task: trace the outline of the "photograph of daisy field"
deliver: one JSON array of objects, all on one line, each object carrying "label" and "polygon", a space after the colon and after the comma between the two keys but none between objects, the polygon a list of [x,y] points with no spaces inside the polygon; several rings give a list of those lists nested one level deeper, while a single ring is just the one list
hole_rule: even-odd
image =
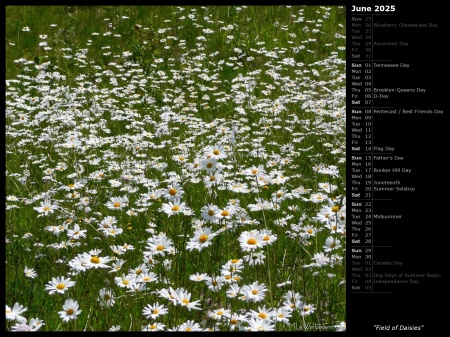
[{"label": "photograph of daisy field", "polygon": [[346,331],[346,67],[345,6],[303,6],[6,6],[6,128],[5,167],[6,171],[5,264],[6,331]]}]

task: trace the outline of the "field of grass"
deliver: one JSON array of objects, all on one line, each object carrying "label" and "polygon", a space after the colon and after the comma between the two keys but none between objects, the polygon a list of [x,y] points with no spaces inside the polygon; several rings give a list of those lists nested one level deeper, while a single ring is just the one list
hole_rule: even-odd
[{"label": "field of grass", "polygon": [[6,17],[6,330],[73,331],[304,331],[345,331],[346,311],[346,230],[345,7],[329,6],[7,6]]}]

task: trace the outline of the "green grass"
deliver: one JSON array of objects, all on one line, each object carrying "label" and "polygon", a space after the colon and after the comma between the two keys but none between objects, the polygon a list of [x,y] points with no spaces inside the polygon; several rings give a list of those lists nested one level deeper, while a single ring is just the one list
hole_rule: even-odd
[{"label": "green grass", "polygon": [[[287,291],[300,294],[304,304],[315,307],[314,313],[302,315],[303,305],[295,306],[288,324],[272,322],[276,331],[319,330],[321,326],[334,326],[345,321],[345,44],[345,8],[328,6],[210,6],[204,7],[146,6],[7,6],[6,11],[6,171],[7,216],[6,221],[6,305],[11,307],[17,302],[28,309],[22,314],[26,319],[39,318],[45,322],[39,331],[104,331],[118,325],[123,330],[141,330],[144,325],[154,322],[164,323],[167,329],[177,329],[188,320],[198,323],[202,329],[230,330],[230,322],[213,320],[208,311],[222,308],[247,315],[258,307],[281,308]],[[277,238],[273,243],[256,250],[266,256],[262,264],[252,265],[243,261],[243,271],[231,273],[241,278],[235,283],[242,287],[257,281],[269,288],[263,300],[257,303],[227,296],[228,284],[215,293],[203,282],[194,282],[188,278],[196,272],[218,277],[224,264],[233,259],[242,259],[246,255],[238,241],[245,231],[270,230]],[[173,241],[173,250],[161,257],[157,251],[148,267],[158,279],[142,291],[131,293],[115,284],[114,279],[141,265],[149,250],[146,242],[162,232]],[[202,217],[200,209],[212,203],[221,209],[233,205],[255,222],[241,225],[241,215],[202,225],[216,233],[209,247],[189,252],[186,247]],[[124,266],[116,274],[100,268],[77,273],[68,264],[75,258],[94,249],[102,250],[98,256],[126,260]],[[185,192],[181,199],[193,212],[168,216],[160,207],[169,202],[163,195],[143,201],[145,193],[168,189],[176,180]],[[196,160],[205,159],[204,148],[219,144],[228,146],[226,157],[217,160],[224,167],[209,175],[205,169],[193,168]],[[199,300],[200,310],[189,310],[155,294],[155,290],[183,288],[192,295],[191,301]],[[70,277],[77,284],[63,294],[49,295],[44,286],[56,276]],[[57,313],[69,298],[77,301],[82,311],[75,320],[64,323]],[[167,306],[169,313],[154,320],[147,320],[142,313],[145,306],[158,302]],[[99,224],[107,216],[115,216],[122,233],[114,237],[102,234]],[[45,198],[46,192],[59,207],[55,212],[39,217],[35,209]],[[294,194],[262,211],[251,211],[259,198],[268,201],[277,194]],[[113,307],[102,307],[97,300],[101,288],[111,289],[117,297]],[[322,223],[316,217],[328,207],[328,201],[314,202],[310,200],[318,191],[337,206]],[[122,210],[112,210],[105,206],[110,198],[128,196],[128,205]],[[311,265],[319,252],[341,261],[320,267]],[[77,225],[86,232],[86,238],[71,239],[66,231]],[[248,176],[243,171],[261,165],[269,176]],[[340,239],[340,245],[328,252],[323,248],[328,238]],[[114,253],[111,245],[135,247],[121,255]],[[35,269],[38,276],[32,280],[23,274],[25,266]],[[333,175],[317,170],[334,166],[340,173]],[[327,192],[320,190],[322,182],[333,185],[335,190]],[[52,227],[66,226],[58,236],[47,229]],[[236,190],[240,183],[249,189],[244,194]],[[70,137],[82,143],[67,147]],[[308,225],[316,235],[303,236]],[[82,187],[66,189],[77,181],[82,183]],[[243,322],[240,329],[250,329],[250,323]],[[17,322],[7,320],[7,331]]]}]

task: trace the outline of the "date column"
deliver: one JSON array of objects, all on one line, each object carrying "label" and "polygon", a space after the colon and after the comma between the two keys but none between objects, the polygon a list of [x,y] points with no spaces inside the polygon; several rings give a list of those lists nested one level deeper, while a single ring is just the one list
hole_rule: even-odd
[{"label": "date column", "polygon": [[351,52],[350,71],[350,135],[350,187],[351,193],[350,197],[351,213],[350,220],[351,252],[350,256],[351,292],[372,292],[373,270],[373,248],[372,237],[373,215],[373,196],[372,192],[373,174],[372,170],[373,162],[373,128],[373,113],[372,86],[373,82],[372,25],[373,15],[352,14],[350,33],[350,48]]}]

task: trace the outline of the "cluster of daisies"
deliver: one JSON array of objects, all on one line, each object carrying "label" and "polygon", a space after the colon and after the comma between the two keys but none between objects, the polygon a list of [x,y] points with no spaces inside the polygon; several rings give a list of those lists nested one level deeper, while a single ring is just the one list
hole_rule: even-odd
[{"label": "cluster of daisies", "polygon": [[[245,314],[232,311],[223,307],[208,311],[208,317],[215,322],[212,327],[202,328],[200,324],[192,320],[187,320],[181,324],[169,329],[164,323],[156,321],[168,313],[168,307],[158,302],[146,305],[142,311],[142,314],[149,322],[142,326],[142,331],[221,331],[223,327],[228,331],[274,331],[277,323],[289,325],[293,310],[299,308],[302,316],[309,315],[315,311],[314,305],[307,305],[301,300],[302,295],[288,291],[283,295],[284,303],[278,308],[266,308],[266,305],[259,306],[254,310],[250,310]],[[45,324],[42,320],[32,317],[29,321],[20,314],[28,310],[16,302],[12,308],[6,305],[6,320],[17,322],[12,326],[11,331],[37,331]],[[183,289],[175,289],[171,288],[159,291],[159,296],[168,300],[175,305],[185,306],[189,310],[202,310],[195,305],[200,301],[190,302],[190,294]],[[63,322],[75,320],[81,311],[77,302],[71,299],[67,299],[58,313]],[[114,306],[114,298],[110,291],[103,289],[100,292],[102,306]],[[249,296],[253,298],[255,293],[262,292],[265,288],[253,285],[245,288],[242,296]],[[339,331],[345,331],[345,321],[334,327]],[[109,331],[121,331],[120,326],[112,326]]]},{"label": "cluster of daisies", "polygon": [[[64,302],[57,313],[64,324],[90,313],[89,305],[97,305],[108,316],[110,307],[120,308],[124,299],[143,294],[150,300],[139,308],[142,331],[272,331],[278,328],[288,330],[293,321],[317,320],[315,313],[326,306],[315,299],[314,281],[336,282],[343,301],[345,279],[335,271],[344,266],[346,225],[345,170],[345,63],[331,47],[327,58],[308,63],[294,61],[300,51],[312,54],[323,20],[329,19],[332,8],[318,7],[323,19],[304,23],[304,7],[296,10],[292,24],[317,27],[301,30],[303,38],[293,31],[287,35],[289,44],[267,49],[264,41],[254,41],[253,47],[236,44],[231,33],[236,27],[202,16],[194,9],[180,21],[191,19],[198,34],[192,49],[172,35],[170,28],[156,30],[161,43],[176,44],[184,52],[182,58],[154,59],[146,73],[128,50],[104,65],[88,58],[88,48],[63,48],[64,57],[80,67],[80,74],[70,81],[50,62],[38,64],[21,57],[16,63],[24,69],[17,79],[6,80],[7,161],[26,164],[7,165],[8,191],[6,208],[13,219],[23,212],[36,215],[36,225],[23,234],[12,224],[14,236],[7,235],[6,242],[15,245],[18,238],[26,248],[23,274],[49,295],[47,302],[63,296]],[[36,331],[44,325],[43,319],[23,317],[27,309],[16,302],[12,308],[6,305],[6,317],[13,331]],[[233,56],[224,59],[216,52],[207,54],[208,38],[227,30]],[[58,274],[44,280],[39,270],[29,267],[33,261],[47,261],[54,250],[60,258],[48,262],[57,267]],[[78,302],[75,295],[83,281],[96,286],[90,304]],[[171,319],[174,311],[197,317],[173,324]],[[249,72],[246,67],[256,59],[264,60],[260,68]],[[345,38],[336,33],[336,45],[345,46]],[[345,323],[336,317],[336,330],[345,330]],[[54,50],[46,43],[41,46],[47,54]],[[115,325],[109,331],[120,331],[125,326]],[[46,317],[47,329],[55,329]],[[232,80],[224,78],[224,73],[233,75]],[[49,41],[49,36],[42,35],[41,40]],[[96,33],[91,39],[101,39]],[[288,25],[279,28],[288,31]]]}]

